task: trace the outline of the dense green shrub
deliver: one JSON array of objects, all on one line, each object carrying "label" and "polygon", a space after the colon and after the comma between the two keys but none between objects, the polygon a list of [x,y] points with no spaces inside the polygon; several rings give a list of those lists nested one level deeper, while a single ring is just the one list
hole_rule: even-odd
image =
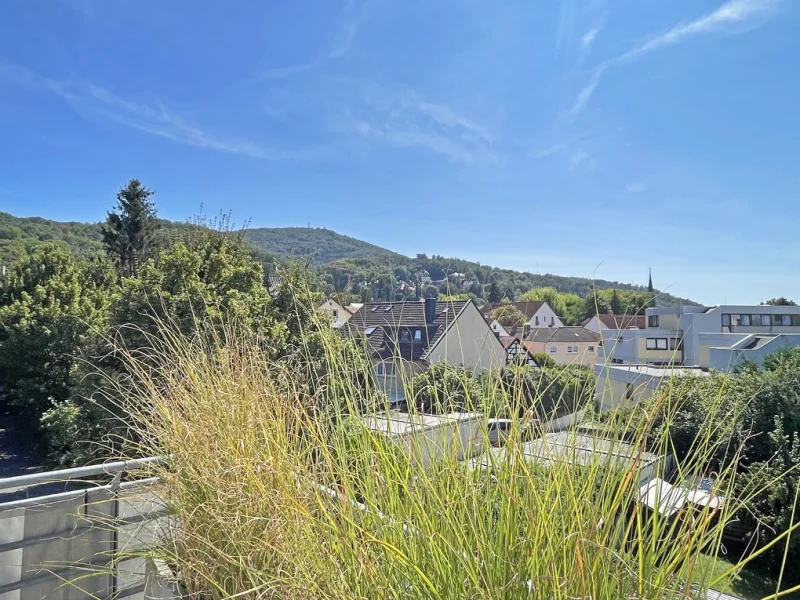
[{"label": "dense green shrub", "polygon": [[406,391],[407,398],[413,398],[413,403],[422,412],[440,414],[461,411],[474,410],[482,405],[484,391],[480,381],[474,374],[465,368],[452,366],[445,363],[437,363],[412,379]]}]

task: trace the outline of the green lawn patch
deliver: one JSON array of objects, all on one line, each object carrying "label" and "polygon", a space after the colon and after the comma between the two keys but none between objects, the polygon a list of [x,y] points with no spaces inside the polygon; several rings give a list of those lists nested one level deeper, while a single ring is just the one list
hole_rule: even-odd
[{"label": "green lawn patch", "polygon": [[[770,573],[763,567],[747,565],[727,581],[723,581],[715,585],[713,589],[747,600],[759,600],[773,596],[777,587],[777,576]],[[701,555],[696,566],[701,570],[694,579],[697,581],[710,571],[712,575],[706,580],[713,580],[731,568],[732,563],[723,558],[717,558]],[[798,583],[788,581],[789,576],[794,576],[790,573],[785,573],[782,589],[787,589]],[[784,596],[780,596],[781,600],[800,600],[800,592],[795,592]]]}]

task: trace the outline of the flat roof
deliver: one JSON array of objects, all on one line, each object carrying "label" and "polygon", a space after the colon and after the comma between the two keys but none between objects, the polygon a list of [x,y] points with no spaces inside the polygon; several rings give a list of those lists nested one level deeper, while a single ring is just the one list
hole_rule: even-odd
[{"label": "flat roof", "polygon": [[[593,464],[600,460],[610,462],[626,462],[639,458],[643,467],[649,466],[660,459],[657,455],[640,449],[624,441],[568,431],[549,434],[524,444],[521,453],[525,460],[530,460],[545,464],[551,464],[557,462],[569,462],[574,464],[587,465]],[[488,454],[494,455],[494,462],[501,462],[509,457],[506,447],[491,448],[487,453],[473,461],[473,466],[490,466],[492,458]]]},{"label": "flat roof", "polygon": [[687,503],[697,506],[707,506],[713,510],[721,508],[724,502],[724,498],[720,496],[714,496],[708,492],[698,488],[694,489],[689,489],[679,486],[675,486],[659,478],[655,478],[641,486],[639,490],[640,501],[650,509],[659,512],[665,516],[671,516],[676,513]]},{"label": "flat roof", "polygon": [[427,430],[449,424],[456,424],[463,421],[472,420],[482,416],[478,413],[451,413],[444,415],[439,415],[408,413],[397,410],[391,410],[384,413],[364,417],[362,421],[367,428],[374,431],[379,431],[391,435],[405,435]]},{"label": "flat roof", "polygon": [[655,377],[667,377],[691,374],[705,376],[709,375],[709,372],[699,367],[683,366],[658,366],[639,364],[599,364],[596,366],[616,372],[633,373]]}]

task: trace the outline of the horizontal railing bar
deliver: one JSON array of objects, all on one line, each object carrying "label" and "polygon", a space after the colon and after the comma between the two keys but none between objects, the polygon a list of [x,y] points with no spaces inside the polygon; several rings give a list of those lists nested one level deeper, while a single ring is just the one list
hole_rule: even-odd
[{"label": "horizontal railing bar", "polygon": [[80,497],[89,492],[93,492],[97,490],[118,491],[126,490],[142,486],[152,485],[161,481],[159,477],[153,477],[116,484],[109,483],[109,484],[54,494],[39,496],[0,503],[0,512],[15,509],[35,507],[42,507],[59,502],[63,502],[71,499]]},{"label": "horizontal railing bar", "polygon": [[[75,572],[84,572],[81,581],[85,581],[89,577],[105,575],[106,576],[116,576],[116,574],[107,568],[113,563],[106,556],[85,562],[78,563],[58,569],[39,569],[41,572],[35,575],[5,584],[0,586],[0,597],[6,593],[22,589],[29,586],[36,585],[55,579],[62,581],[64,586],[70,586],[70,579],[69,575]],[[95,574],[90,572],[86,573],[86,568],[98,568]],[[77,580],[75,585],[79,585]]]},{"label": "horizontal railing bar", "polygon": [[69,481],[73,479],[99,475],[107,475],[140,469],[149,465],[162,463],[164,459],[160,457],[147,458],[113,462],[96,465],[23,475],[0,479],[0,490],[41,484],[45,483]]},{"label": "horizontal railing bar", "polygon": [[[153,520],[170,515],[169,510],[161,509],[126,518],[110,519],[106,521],[98,520],[96,524],[84,525],[54,533],[50,533],[3,544],[0,544],[0,554],[10,551],[58,540],[76,539],[88,532],[99,530],[106,531],[110,536],[113,532],[111,528],[117,528]],[[115,551],[111,549],[106,554],[113,555]],[[110,538],[109,544],[113,542]]]}]

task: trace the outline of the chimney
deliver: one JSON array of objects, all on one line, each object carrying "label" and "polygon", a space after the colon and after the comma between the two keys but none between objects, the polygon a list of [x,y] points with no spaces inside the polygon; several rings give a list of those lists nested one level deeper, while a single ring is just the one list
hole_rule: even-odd
[{"label": "chimney", "polygon": [[436,311],[437,299],[434,297],[429,297],[424,300],[425,321],[428,325],[433,323],[435,319],[436,315]]}]

